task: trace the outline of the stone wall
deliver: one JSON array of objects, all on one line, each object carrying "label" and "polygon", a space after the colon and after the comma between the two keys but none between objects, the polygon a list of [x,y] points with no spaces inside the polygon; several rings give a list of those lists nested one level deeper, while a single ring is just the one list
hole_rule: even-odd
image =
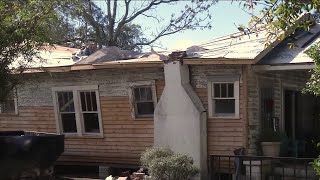
[{"label": "stone wall", "polygon": [[59,159],[61,163],[65,162],[84,163],[109,164],[138,165],[140,156],[145,149],[153,146],[153,128],[154,122],[152,117],[137,119],[133,119],[131,112],[131,106],[128,94],[129,85],[134,81],[136,85],[139,82],[151,80],[155,81],[157,99],[159,99],[164,88],[163,68],[139,68],[135,69],[121,69],[112,70],[110,69],[49,74],[48,73],[24,74],[25,83],[18,88],[18,114],[0,114],[0,131],[17,130],[49,132],[53,133],[57,132],[56,123],[52,93],[52,87],[91,85],[99,85],[103,136],[65,136],[65,150],[63,154]]},{"label": "stone wall", "polygon": [[163,70],[162,68],[138,68],[134,69],[107,69],[99,70],[81,71],[62,73],[51,73],[53,74],[46,73],[26,74],[24,78],[26,79],[24,84],[18,88],[18,106],[52,106],[52,87],[74,86],[89,85],[99,85],[100,96],[128,96],[128,90],[130,82],[144,81],[160,79],[162,80],[164,79]]},{"label": "stone wall", "polygon": [[260,108],[261,107],[260,100],[260,91],[261,87],[269,87],[273,88],[274,110],[274,116],[279,118],[281,123],[282,117],[282,92],[284,87],[288,87],[293,88],[298,91],[300,91],[304,88],[307,81],[309,77],[309,72],[305,70],[278,71],[261,71],[257,72],[253,71],[252,67],[249,67],[248,76],[248,123],[249,121],[248,130],[249,128],[248,137],[248,153],[252,155],[257,155],[258,151],[257,141],[260,134],[261,127]]}]

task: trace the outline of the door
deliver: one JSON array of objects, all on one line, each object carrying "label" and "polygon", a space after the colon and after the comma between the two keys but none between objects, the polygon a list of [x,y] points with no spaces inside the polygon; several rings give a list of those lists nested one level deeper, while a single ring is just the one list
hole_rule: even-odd
[{"label": "door", "polygon": [[285,132],[286,132],[289,139],[295,140],[296,125],[297,111],[297,96],[298,92],[293,90],[284,90],[284,124]]}]

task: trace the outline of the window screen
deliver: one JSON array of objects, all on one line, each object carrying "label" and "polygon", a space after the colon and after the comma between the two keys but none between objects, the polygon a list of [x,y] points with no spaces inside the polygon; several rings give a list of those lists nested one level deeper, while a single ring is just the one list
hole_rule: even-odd
[{"label": "window screen", "polygon": [[100,132],[99,121],[99,114],[97,108],[97,103],[96,92],[94,91],[83,91],[85,92],[80,92],[81,110],[81,111],[83,122],[85,133],[98,133]]},{"label": "window screen", "polygon": [[63,132],[66,133],[75,133],[77,132],[76,119],[75,112],[73,95],[72,91],[68,91],[70,92],[57,92],[58,103],[59,109],[59,115],[61,120]]},{"label": "window screen", "polygon": [[213,110],[214,114],[231,114],[231,115],[235,114],[235,106],[234,87],[234,83],[214,83],[213,86],[213,95],[212,100],[214,105],[213,106]]},{"label": "window screen", "polygon": [[151,86],[145,86],[143,87],[135,87],[134,90],[134,100],[135,110],[136,116],[152,116],[154,113],[154,106],[153,95]]}]

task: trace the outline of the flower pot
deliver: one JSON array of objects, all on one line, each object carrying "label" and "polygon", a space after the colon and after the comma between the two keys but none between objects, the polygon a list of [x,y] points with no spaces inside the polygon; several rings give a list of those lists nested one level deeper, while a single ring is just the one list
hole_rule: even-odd
[{"label": "flower pot", "polygon": [[279,156],[280,152],[280,147],[281,143],[279,142],[261,142],[261,145],[264,156],[277,157]]}]

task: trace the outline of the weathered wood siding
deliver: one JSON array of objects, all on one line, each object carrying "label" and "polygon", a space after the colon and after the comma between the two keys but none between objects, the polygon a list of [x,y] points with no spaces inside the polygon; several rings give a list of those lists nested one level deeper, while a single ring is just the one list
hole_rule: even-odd
[{"label": "weathered wood siding", "polygon": [[[79,137],[66,138],[66,148],[67,150],[64,156],[62,156],[60,160],[65,161],[77,161],[104,162],[114,164],[138,164],[141,153],[147,148],[153,146],[153,119],[132,119],[129,98],[125,96],[114,96],[110,97],[106,96],[102,96],[100,99],[103,124],[104,138],[93,138],[95,139]],[[164,87],[164,81],[161,80],[156,81],[157,95],[159,99]]]},{"label": "weathered wood siding", "polygon": [[0,131],[23,130],[35,131],[46,132],[54,133],[56,132],[56,128],[54,110],[52,106],[45,106],[39,107],[33,106],[35,107],[19,107],[19,115],[16,115],[0,114]]},{"label": "weathered wood siding", "polygon": [[128,94],[128,83],[133,82],[149,80],[155,80],[156,84],[157,98],[159,99],[164,88],[163,69],[159,68],[155,69],[146,69],[126,70],[126,72],[117,72],[112,70],[95,72],[96,71],[61,74],[51,77],[46,74],[30,75],[31,82],[22,87],[19,91],[20,96],[18,100],[19,104],[19,115],[0,114],[0,130],[19,130],[49,132],[57,132],[52,97],[51,88],[58,86],[70,86],[74,85],[79,86],[89,84],[98,84],[99,86],[101,111],[103,128],[104,133],[103,137],[91,137],[65,136],[65,151],[58,161],[63,162],[92,162],[110,164],[138,164],[141,153],[147,148],[153,146],[153,118],[134,120],[131,115],[130,104]]},{"label": "weathered wood siding", "polygon": [[261,128],[260,108],[261,104],[260,100],[260,92],[261,88],[266,87],[273,89],[273,98],[274,104],[273,108],[274,112],[274,116],[279,118],[280,122],[280,128],[284,127],[283,107],[282,100],[283,102],[283,88],[293,87],[293,89],[299,91],[304,88],[306,83],[310,77],[310,72],[307,70],[297,70],[275,71],[263,71],[255,72],[251,67],[248,71],[248,127],[248,154],[257,155],[258,151],[257,143]]},{"label": "weathered wood siding", "polygon": [[208,132],[207,131],[208,137],[208,155],[212,154],[219,155],[232,155],[234,149],[241,147],[246,147],[246,109],[246,92],[245,83],[246,81],[245,68],[240,65],[239,66],[223,65],[199,65],[195,66],[191,66],[191,83],[202,102],[208,113],[208,97],[207,76],[221,74],[241,74],[240,85],[240,99],[239,97],[240,118],[236,119],[216,118],[208,118],[208,122],[207,126]]}]

